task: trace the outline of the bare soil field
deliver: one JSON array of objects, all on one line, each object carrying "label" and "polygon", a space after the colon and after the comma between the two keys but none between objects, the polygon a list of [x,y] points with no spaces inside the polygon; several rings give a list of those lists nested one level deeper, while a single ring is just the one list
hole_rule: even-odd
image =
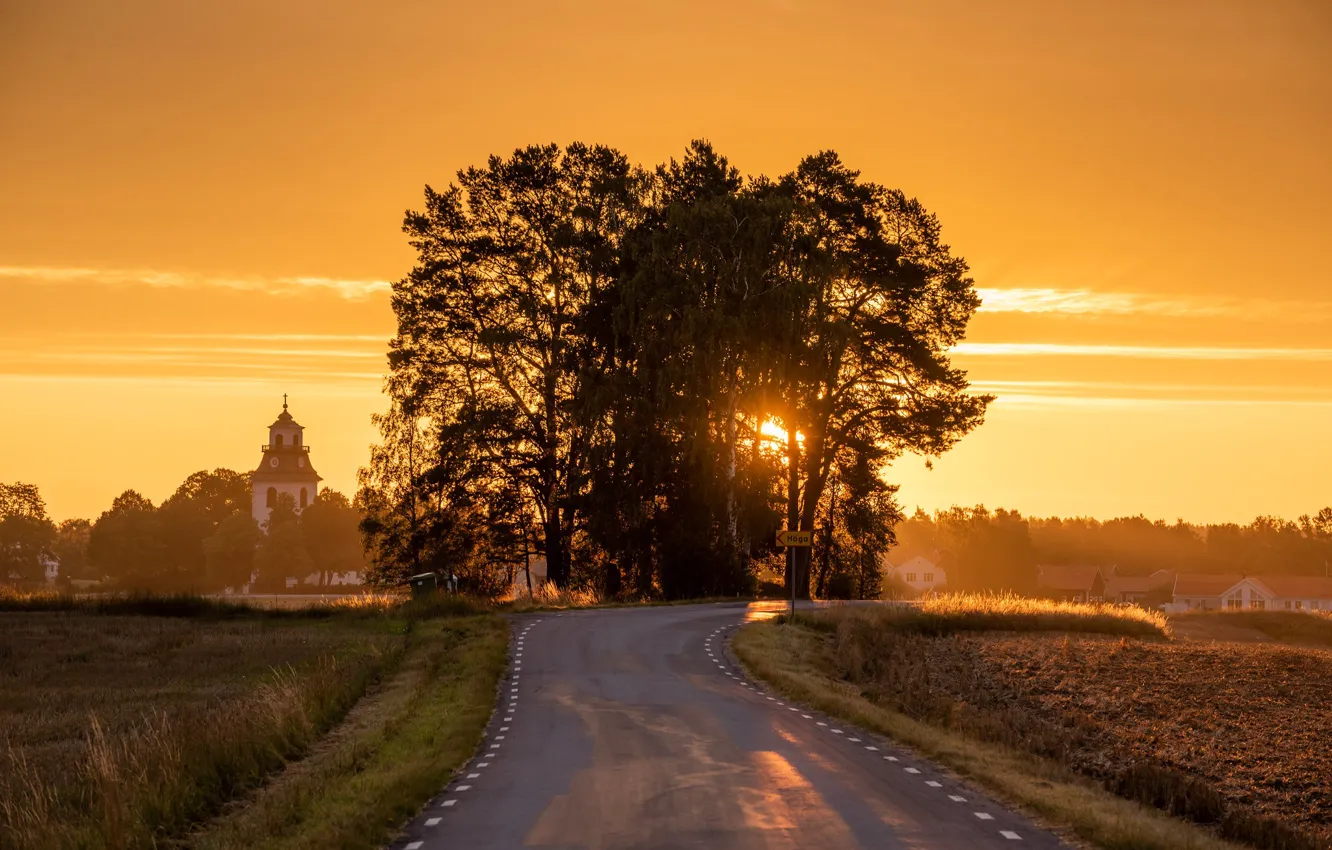
[{"label": "bare soil field", "polygon": [[1145,640],[1103,635],[998,632],[927,636],[877,627],[863,618],[844,618],[834,635],[834,654],[841,678],[856,685],[865,697],[914,717],[979,738],[1054,759],[1120,794],[1216,829],[1224,837],[1265,848],[1332,847],[1332,652],[1323,649],[1270,644],[1182,640]]}]

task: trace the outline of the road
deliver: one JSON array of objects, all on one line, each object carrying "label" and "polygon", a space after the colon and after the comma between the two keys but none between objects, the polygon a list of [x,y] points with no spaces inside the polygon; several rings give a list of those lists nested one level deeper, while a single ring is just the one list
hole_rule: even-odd
[{"label": "road", "polygon": [[542,848],[776,850],[780,848],[911,848],[947,850],[999,847],[1063,848],[1058,839],[917,758],[881,740],[789,703],[746,679],[725,648],[725,640],[746,619],[764,615],[760,607],[736,604],[580,611],[515,617],[510,669],[480,752],[412,822],[394,848],[409,850],[538,847]]}]

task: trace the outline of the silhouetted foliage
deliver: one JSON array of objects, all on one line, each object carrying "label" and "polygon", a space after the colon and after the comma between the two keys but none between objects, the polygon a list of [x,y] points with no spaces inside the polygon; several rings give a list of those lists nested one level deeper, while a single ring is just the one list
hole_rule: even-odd
[{"label": "silhouetted foliage", "polygon": [[1158,570],[1257,576],[1268,574],[1324,576],[1332,569],[1332,508],[1325,508],[1312,516],[1306,515],[1293,522],[1273,517],[1258,517],[1249,525],[1169,523],[1136,516],[1101,521],[1089,518],[1024,518],[1015,511],[954,508],[929,515],[919,511],[895,529],[903,550],[926,553],[947,571],[950,590],[1009,589],[1021,592],[1033,592],[1037,564],[1093,564],[1127,575],[1147,575]]},{"label": "silhouetted foliage", "polygon": [[[906,450],[936,456],[981,422],[988,398],[974,395],[947,357],[979,303],[965,263],[941,242],[938,220],[901,193],[863,180],[831,151],[810,156],[782,180],[746,179],[705,142],[695,142],[681,159],[644,172],[613,149],[582,144],[527,147],[458,173],[458,186],[426,190],[424,210],[407,214],[404,227],[419,258],[411,273],[393,286],[399,332],[389,347],[391,410],[377,420],[384,438],[361,477],[362,530],[377,582],[392,583],[423,569],[471,574],[489,587],[515,576],[530,550],[546,558],[550,580],[615,595],[683,597],[753,591],[784,512],[788,527],[816,528],[825,537],[824,590],[837,581],[849,596],[878,593],[877,562],[898,511],[880,476],[885,465]],[[793,574],[798,595],[810,592],[807,563]],[[852,527],[853,546],[838,545]],[[785,428],[784,446],[771,438]]]},{"label": "silhouetted foliage", "polygon": [[53,557],[52,547],[56,537],[56,529],[47,515],[45,504],[36,486],[17,482],[13,484],[0,484],[0,581],[37,582],[44,580],[46,563]]}]

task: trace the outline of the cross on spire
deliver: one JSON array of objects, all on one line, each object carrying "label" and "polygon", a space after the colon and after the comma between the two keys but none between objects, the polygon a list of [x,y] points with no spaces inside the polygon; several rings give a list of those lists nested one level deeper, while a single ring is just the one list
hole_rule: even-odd
[{"label": "cross on spire", "polygon": [[287,401],[288,396],[285,392],[283,395],[284,402],[283,405],[283,410],[286,411],[288,407]]}]

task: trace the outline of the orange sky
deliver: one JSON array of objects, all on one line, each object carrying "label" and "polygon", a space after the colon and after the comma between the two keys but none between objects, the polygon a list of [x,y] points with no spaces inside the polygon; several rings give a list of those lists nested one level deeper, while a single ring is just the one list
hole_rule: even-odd
[{"label": "orange sky", "polygon": [[443,186],[457,169],[529,142],[605,141],[645,164],[679,154],[692,137],[707,137],[745,172],[781,174],[806,153],[831,146],[872,179],[905,189],[941,216],[947,241],[971,262],[987,302],[958,358],[981,388],[1001,396],[986,424],[930,470],[907,458],[892,471],[907,507],[982,503],[1037,513],[1248,521],[1261,512],[1294,517],[1332,502],[1332,279],[1325,256],[1332,230],[1332,6],[1325,2],[837,2],[802,0],[679,2],[238,2],[0,0],[0,480],[38,483],[55,517],[96,516],[126,486],[162,500],[188,472],[207,467],[251,468],[286,391],[327,484],[350,493],[374,432],[385,341],[394,329],[383,282],[403,276],[413,259],[398,226],[426,182]]}]

